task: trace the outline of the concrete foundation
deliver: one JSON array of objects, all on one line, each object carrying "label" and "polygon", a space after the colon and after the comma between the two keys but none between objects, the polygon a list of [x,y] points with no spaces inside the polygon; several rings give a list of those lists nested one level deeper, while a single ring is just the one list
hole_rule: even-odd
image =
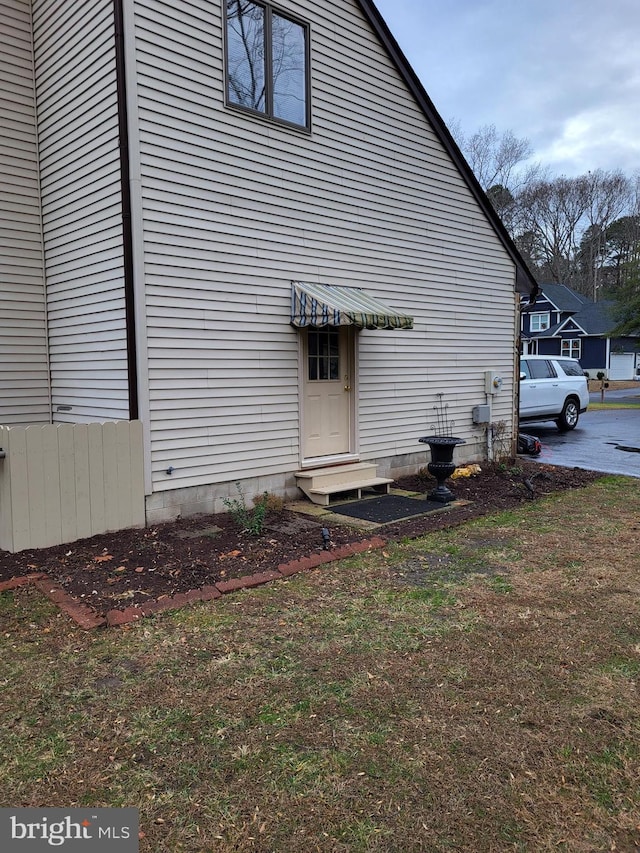
[{"label": "concrete foundation", "polygon": [[[267,492],[288,501],[303,499],[302,491],[297,487],[293,471],[281,474],[222,483],[189,487],[155,493],[146,497],[146,524],[150,525],[201,514],[214,514],[228,511],[223,501],[240,497],[235,483],[239,482],[248,507],[252,505],[254,497]],[[413,453],[368,460],[377,464],[378,476],[396,479],[400,477],[414,474],[427,465],[429,458],[428,447]],[[457,448],[454,458],[457,464],[482,461],[484,446],[481,439],[476,442],[470,442]]]}]

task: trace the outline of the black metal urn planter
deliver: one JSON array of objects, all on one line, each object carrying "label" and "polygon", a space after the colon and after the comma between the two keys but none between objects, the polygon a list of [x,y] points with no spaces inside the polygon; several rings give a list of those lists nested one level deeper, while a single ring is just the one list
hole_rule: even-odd
[{"label": "black metal urn planter", "polygon": [[432,435],[419,438],[419,442],[428,444],[431,452],[431,460],[427,465],[428,472],[437,479],[437,487],[429,493],[428,498],[433,501],[444,503],[452,501],[455,497],[451,491],[444,483],[454,472],[457,466],[453,461],[453,454],[456,446],[465,443],[464,439],[452,436],[438,435]]},{"label": "black metal urn planter", "polygon": [[454,494],[444,485],[444,481],[452,475],[457,467],[453,461],[454,450],[457,445],[464,444],[465,440],[452,435],[454,423],[448,419],[447,411],[448,406],[443,400],[443,393],[437,393],[438,401],[434,408],[436,423],[432,425],[436,430],[435,434],[419,438],[419,442],[428,444],[431,452],[431,460],[427,466],[429,473],[437,479],[437,487],[427,496],[430,500],[442,503],[448,503],[454,499]]}]

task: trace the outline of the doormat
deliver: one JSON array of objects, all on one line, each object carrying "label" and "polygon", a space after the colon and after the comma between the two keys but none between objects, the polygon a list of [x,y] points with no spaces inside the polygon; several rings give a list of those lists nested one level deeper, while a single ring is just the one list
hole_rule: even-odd
[{"label": "doormat", "polygon": [[329,509],[337,514],[356,518],[380,524],[388,523],[425,514],[439,510],[445,509],[447,505],[439,502],[430,501],[420,498],[411,498],[399,495],[384,495],[377,497],[347,503],[330,505]]}]

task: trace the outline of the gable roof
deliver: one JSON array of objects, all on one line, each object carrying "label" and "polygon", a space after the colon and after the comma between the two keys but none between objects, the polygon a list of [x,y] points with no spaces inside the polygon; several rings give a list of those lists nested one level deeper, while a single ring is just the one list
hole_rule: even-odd
[{"label": "gable roof", "polygon": [[546,298],[554,305],[557,310],[565,312],[573,312],[580,311],[586,305],[592,301],[563,284],[557,284],[545,283],[540,286],[541,292],[541,296]]},{"label": "gable roof", "polygon": [[[540,332],[530,332],[524,337],[531,338],[550,338],[562,333],[566,335],[574,333],[590,336],[606,336],[615,324],[612,312],[615,303],[611,300],[605,300],[596,303],[585,297],[581,297],[584,301],[580,306],[579,310],[572,312],[570,317],[566,317],[549,328]],[[554,285],[553,287],[564,287],[570,295],[580,296],[562,285]],[[543,285],[542,292],[545,296],[548,285]]]},{"label": "gable roof", "polygon": [[585,331],[586,335],[605,335],[612,329],[615,323],[612,312],[615,303],[610,300],[605,300],[597,303],[590,302],[583,307],[572,319],[576,321]]},{"label": "gable roof", "polygon": [[373,0],[356,0],[380,40],[414,98],[433,127],[438,138],[456,166],[516,267],[516,291],[524,295],[529,295],[533,302],[540,291],[538,285],[474,174],[443,120],[439,114],[421,82],[395,39]]},{"label": "gable roof", "polygon": [[[615,302],[611,300],[594,301],[588,297],[575,291],[566,285],[546,283],[541,285],[541,297],[551,302],[555,309],[570,316],[564,318],[549,328],[540,332],[528,332],[526,338],[544,338],[553,337],[560,333],[570,333],[573,329],[584,335],[593,336],[607,336],[616,323],[614,315]],[[540,309],[539,304],[534,307],[528,305],[523,308],[523,313],[530,313]]]}]

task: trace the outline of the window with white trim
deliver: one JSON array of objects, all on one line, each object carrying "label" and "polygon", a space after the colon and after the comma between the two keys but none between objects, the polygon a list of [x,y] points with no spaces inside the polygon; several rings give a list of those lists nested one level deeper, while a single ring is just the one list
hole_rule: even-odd
[{"label": "window with white trim", "polygon": [[309,26],[284,14],[267,3],[250,0],[226,0],[226,97],[228,105],[242,108],[275,120],[304,128],[310,127],[309,98]]},{"label": "window with white trim", "polygon": [[569,358],[580,359],[581,355],[581,339],[563,339],[561,343],[561,356]]},{"label": "window with white trim", "polygon": [[530,332],[536,332],[543,331],[549,329],[550,325],[550,312],[544,313],[534,313],[530,314]]}]

